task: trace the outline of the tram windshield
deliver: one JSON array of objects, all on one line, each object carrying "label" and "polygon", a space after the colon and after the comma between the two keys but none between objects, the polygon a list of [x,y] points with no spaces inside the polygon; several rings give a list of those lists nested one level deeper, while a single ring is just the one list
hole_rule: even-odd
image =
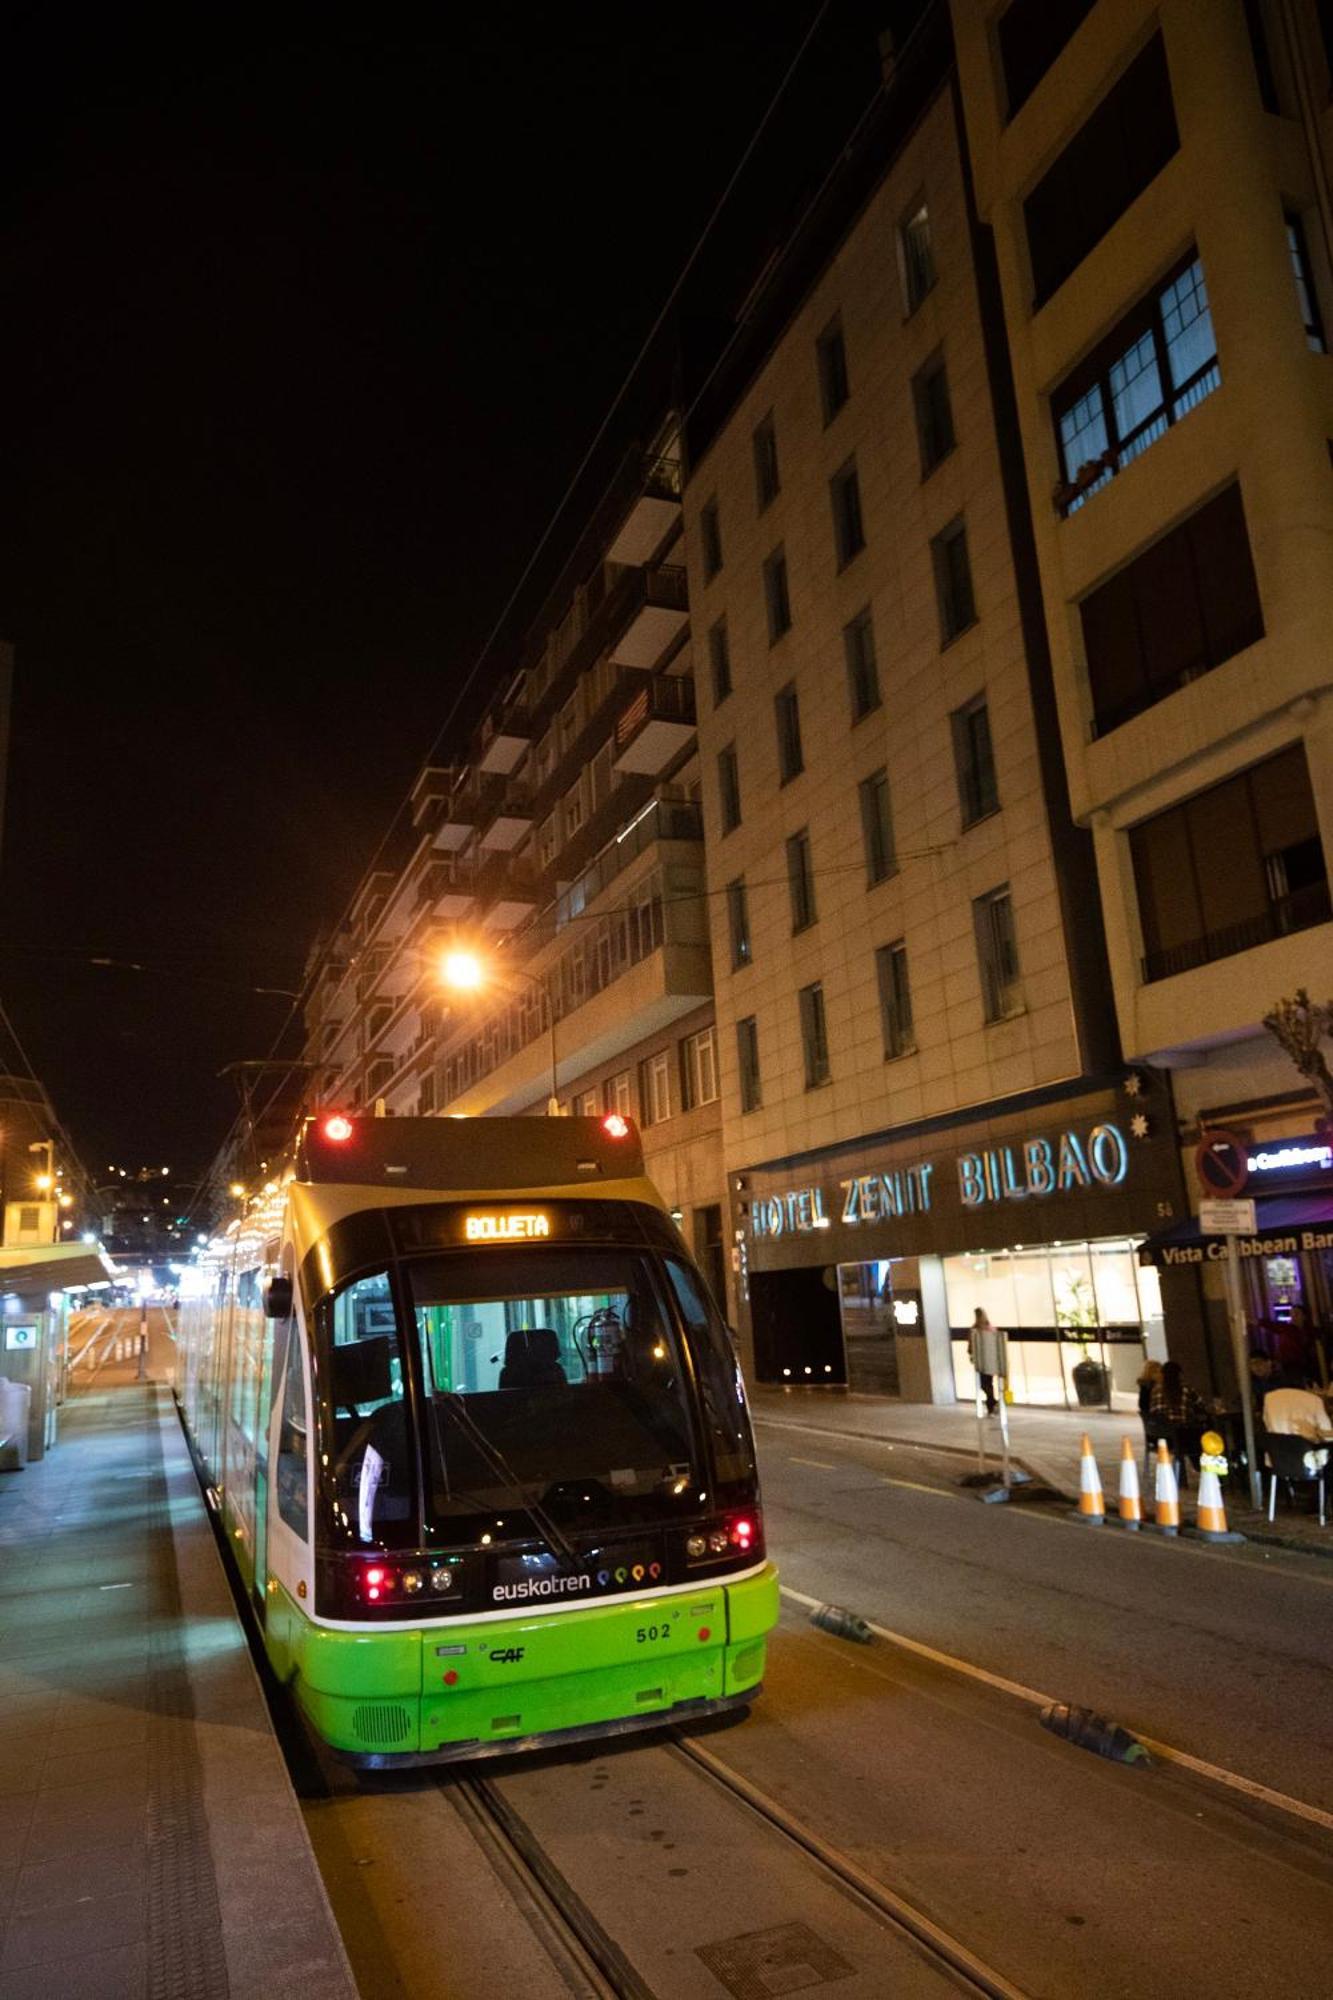
[{"label": "tram windshield", "polygon": [[[405,1269],[414,1309],[432,1432],[423,1453],[428,1515],[436,1524],[534,1503],[564,1527],[597,1529],[620,1522],[662,1520],[697,1510],[712,1482],[752,1475],[748,1428],[737,1387],[711,1327],[694,1327],[683,1297],[701,1297],[685,1266],[628,1247],[550,1247],[409,1260]],[[699,1409],[692,1391],[692,1369],[704,1391]],[[689,1328],[689,1354],[677,1325]]]}]

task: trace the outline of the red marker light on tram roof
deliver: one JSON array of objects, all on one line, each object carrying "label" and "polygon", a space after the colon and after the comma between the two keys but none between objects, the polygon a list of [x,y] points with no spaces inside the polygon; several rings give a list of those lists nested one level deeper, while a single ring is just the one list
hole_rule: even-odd
[{"label": "red marker light on tram roof", "polygon": [[617,1112],[611,1112],[602,1119],[603,1130],[611,1137],[615,1139],[622,1139],[628,1136],[630,1127],[627,1120]]},{"label": "red marker light on tram roof", "polygon": [[334,1143],[345,1143],[353,1135],[353,1126],[351,1120],[343,1114],[335,1114],[324,1120],[322,1129],[325,1139]]}]

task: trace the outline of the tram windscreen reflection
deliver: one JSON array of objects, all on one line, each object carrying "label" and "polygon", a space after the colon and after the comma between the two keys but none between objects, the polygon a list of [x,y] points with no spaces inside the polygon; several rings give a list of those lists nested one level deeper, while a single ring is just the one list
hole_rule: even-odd
[{"label": "tram windscreen reflection", "polygon": [[407,1265],[430,1414],[425,1484],[433,1517],[450,1523],[535,1500],[565,1525],[600,1527],[617,1522],[670,1519],[692,1500],[698,1462],[686,1369],[653,1260],[639,1251],[602,1248],[487,1250],[472,1255],[410,1260]]}]

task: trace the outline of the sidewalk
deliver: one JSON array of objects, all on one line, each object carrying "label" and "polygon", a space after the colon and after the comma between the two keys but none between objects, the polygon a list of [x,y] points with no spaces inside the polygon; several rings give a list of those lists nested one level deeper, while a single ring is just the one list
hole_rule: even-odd
[{"label": "sidewalk", "polygon": [[0,1477],[0,1990],[7,2000],[234,2000],[279,1992],[288,2000],[353,2000],[355,1989],[265,1707],[170,1398],[164,1389],[147,1384],[74,1396],[63,1406],[61,1442],[38,1465]]},{"label": "sidewalk", "polygon": [[[976,1468],[978,1423],[971,1405],[924,1405],[836,1390],[756,1387],[750,1391],[751,1412],[760,1423],[797,1424],[840,1434],[959,1455],[959,1471]],[[1075,1504],[1079,1490],[1082,1437],[1090,1437],[1110,1513],[1115,1511],[1123,1436],[1132,1438],[1143,1485],[1143,1429],[1137,1414],[1010,1407],[1009,1414],[1010,1450],[1016,1464]],[[1275,1524],[1243,1502],[1242,1490],[1234,1480],[1228,1482],[1225,1495],[1229,1525],[1252,1540],[1333,1558],[1333,1506],[1323,1530],[1305,1500],[1294,1510],[1280,1490]],[[987,1422],[987,1465],[999,1467],[1000,1439],[998,1418]],[[1192,1473],[1189,1491],[1183,1496],[1182,1519],[1190,1521],[1196,1484]],[[1145,1515],[1152,1515],[1151,1485],[1145,1487]]]}]

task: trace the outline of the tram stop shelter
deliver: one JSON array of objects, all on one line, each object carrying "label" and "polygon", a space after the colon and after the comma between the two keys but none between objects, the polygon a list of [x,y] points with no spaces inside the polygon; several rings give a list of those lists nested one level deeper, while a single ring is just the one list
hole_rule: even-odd
[{"label": "tram stop shelter", "polygon": [[[63,1369],[68,1328],[68,1290],[106,1283],[118,1274],[115,1265],[101,1246],[80,1243],[0,1248],[0,1464],[37,1461],[56,1440],[57,1409],[63,1393]],[[26,1405],[27,1439],[14,1434]]]}]

